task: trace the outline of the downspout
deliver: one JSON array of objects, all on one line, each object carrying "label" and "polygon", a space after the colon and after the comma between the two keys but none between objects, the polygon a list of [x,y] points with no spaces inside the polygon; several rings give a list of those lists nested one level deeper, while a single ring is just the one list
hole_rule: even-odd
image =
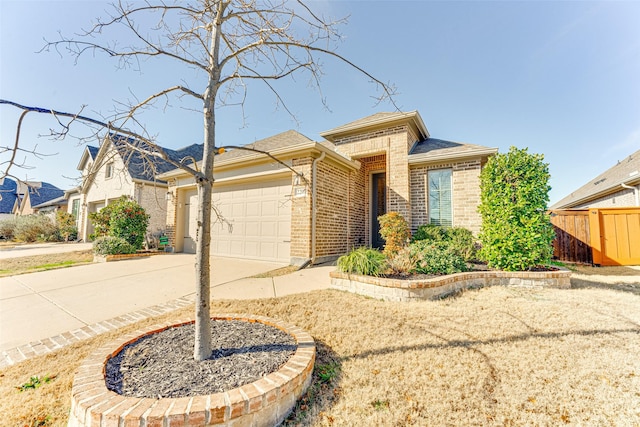
[{"label": "downspout", "polygon": [[311,236],[311,264],[314,264],[316,259],[316,212],[317,204],[316,200],[317,186],[317,163],[325,159],[326,153],[322,151],[321,156],[313,160],[312,165],[312,213]]},{"label": "downspout", "polygon": [[630,186],[624,183],[622,183],[621,186],[626,189],[629,189],[634,190],[635,200],[635,206],[640,206],[640,198],[639,191],[638,187]]}]

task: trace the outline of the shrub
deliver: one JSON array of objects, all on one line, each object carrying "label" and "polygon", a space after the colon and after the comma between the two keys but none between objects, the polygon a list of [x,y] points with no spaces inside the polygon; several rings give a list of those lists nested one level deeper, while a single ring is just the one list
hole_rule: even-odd
[{"label": "shrub", "polygon": [[135,253],[136,249],[128,242],[123,238],[111,236],[104,236],[96,239],[93,243],[93,250],[96,255],[107,255],[130,254]]},{"label": "shrub", "polygon": [[410,238],[410,230],[407,221],[397,212],[390,212],[377,218],[380,224],[380,234],[385,241],[384,253],[389,257],[406,247]]},{"label": "shrub", "polygon": [[550,177],[547,164],[543,162],[543,154],[529,154],[526,149],[511,148],[507,154],[498,154],[490,158],[481,173],[481,202],[479,209],[482,219],[482,228],[479,236],[482,244],[481,257],[486,260],[489,266],[509,271],[522,271],[538,265],[548,263],[552,254],[552,244],[554,233],[549,217],[546,213],[550,187],[548,183]]},{"label": "shrub", "polygon": [[20,241],[27,242],[46,241],[58,241],[59,239],[58,229],[53,221],[49,216],[41,214],[35,214],[31,215],[19,216],[16,219],[14,231],[14,239]]},{"label": "shrub", "polygon": [[111,215],[112,205],[108,205],[97,212],[92,212],[87,215],[92,224],[94,230],[92,234],[88,237],[93,240],[99,237],[107,236],[109,233],[109,223]]},{"label": "shrub", "polygon": [[385,265],[385,255],[376,249],[363,247],[353,250],[347,254],[340,257],[337,261],[338,269],[343,272],[364,275],[377,276],[384,271]]},{"label": "shrub", "polygon": [[413,237],[413,242],[422,241],[426,241],[445,245],[467,261],[475,260],[477,257],[478,245],[471,231],[463,227],[454,227],[450,228],[429,224],[419,226]]},{"label": "shrub", "polygon": [[454,227],[447,230],[447,235],[450,248],[459,255],[466,261],[474,260],[477,258],[478,246],[479,246],[471,231],[462,227]]},{"label": "shrub", "polygon": [[141,249],[143,245],[149,220],[149,217],[141,206],[134,201],[130,200],[123,200],[114,207],[111,214],[110,223],[110,235],[123,238],[129,242],[135,249]]},{"label": "shrub", "polygon": [[411,252],[417,259],[416,267],[414,270],[415,273],[440,275],[457,273],[467,271],[466,263],[463,257],[450,247],[442,243],[435,243],[424,240],[415,242],[410,245]]},{"label": "shrub", "polygon": [[14,238],[14,233],[16,225],[16,220],[13,218],[0,221],[0,239],[11,240]]},{"label": "shrub", "polygon": [[444,227],[432,224],[425,224],[420,226],[419,226],[416,232],[413,236],[413,241],[418,241],[425,240],[435,242],[441,242],[446,240],[446,228]]},{"label": "shrub", "polygon": [[417,266],[418,258],[417,254],[413,253],[410,247],[408,246],[399,250],[398,252],[387,258],[387,269],[384,274],[408,275],[415,271]]},{"label": "shrub", "polygon": [[89,214],[89,217],[94,227],[94,233],[89,237],[93,238],[107,235],[117,237],[123,238],[136,249],[142,248],[145,238],[146,231],[149,221],[149,217],[144,210],[139,204],[125,196],[104,207],[101,211]]},{"label": "shrub", "polygon": [[72,214],[60,210],[56,212],[56,221],[60,236],[65,240],[63,241],[68,241],[71,239],[75,239],[77,235],[77,230],[75,218]]}]

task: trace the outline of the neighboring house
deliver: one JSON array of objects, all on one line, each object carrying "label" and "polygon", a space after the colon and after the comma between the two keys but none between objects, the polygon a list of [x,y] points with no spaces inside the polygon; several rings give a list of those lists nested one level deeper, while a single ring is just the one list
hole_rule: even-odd
[{"label": "neighboring house", "polygon": [[62,210],[66,211],[67,209],[68,200],[65,196],[66,192],[63,192],[61,196],[39,204],[31,207],[35,213],[52,214],[55,218],[55,211]]},{"label": "neighboring house", "polygon": [[62,204],[64,204],[63,197],[65,192],[52,184],[44,182],[35,182],[29,181],[27,182],[20,182],[18,186],[18,191],[13,213],[17,215],[30,215],[38,212],[40,206],[45,206],[49,202],[56,199]]},{"label": "neighboring house", "polygon": [[[498,149],[431,138],[418,111],[404,113],[379,113],[321,133],[325,141],[315,142],[295,131],[288,131],[245,146],[268,152],[297,171],[303,178],[263,154],[235,149],[216,156],[214,171],[214,205],[217,211],[212,229],[211,250],[213,255],[250,258],[298,264],[317,263],[334,258],[357,246],[382,246],[377,217],[389,211],[397,211],[404,216],[413,230],[425,223],[467,227],[477,234],[482,220],[477,210],[480,199],[480,172],[488,157],[496,153]],[[176,251],[195,252],[198,197],[194,179],[181,170],[173,170],[157,177],[168,181],[170,197],[167,207],[167,232]]]},{"label": "neighboring house", "polygon": [[[167,183],[154,177],[175,167],[156,156],[153,149],[143,143],[121,135],[110,134],[99,147],[87,146],[77,167],[82,173],[82,183],[80,187],[69,191],[68,211],[76,215],[78,227],[78,238],[86,241],[93,232],[93,228],[88,217],[90,213],[96,212],[122,196],[128,196],[141,205],[150,216],[148,231],[153,232],[164,230],[166,226],[166,203]],[[195,144],[178,150],[164,149],[173,160],[180,161],[185,158],[194,158],[200,161],[202,154],[202,145]],[[139,151],[131,150],[132,145],[149,154],[143,156]]]},{"label": "neighboring house", "polygon": [[17,182],[7,177],[0,179],[0,220],[12,218],[14,216],[13,211],[16,204],[18,197],[17,191],[18,187]]},{"label": "neighboring house", "polygon": [[551,209],[571,209],[617,207],[640,207],[640,149],[603,173],[599,175],[552,206]]}]

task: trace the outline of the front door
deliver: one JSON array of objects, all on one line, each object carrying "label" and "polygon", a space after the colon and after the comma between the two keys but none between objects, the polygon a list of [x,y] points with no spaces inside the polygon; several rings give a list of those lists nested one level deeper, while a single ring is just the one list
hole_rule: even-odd
[{"label": "front door", "polygon": [[371,246],[375,248],[382,249],[385,243],[384,239],[380,235],[380,225],[378,219],[379,216],[386,214],[386,173],[372,173],[371,200]]}]

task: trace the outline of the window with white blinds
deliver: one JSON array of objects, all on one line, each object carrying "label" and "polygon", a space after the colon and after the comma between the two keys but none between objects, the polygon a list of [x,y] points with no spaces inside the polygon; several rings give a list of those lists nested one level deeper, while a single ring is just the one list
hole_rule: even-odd
[{"label": "window with white blinds", "polygon": [[452,226],[452,173],[451,169],[436,170],[428,171],[427,178],[428,205],[429,219],[429,223],[436,225],[450,227]]}]

